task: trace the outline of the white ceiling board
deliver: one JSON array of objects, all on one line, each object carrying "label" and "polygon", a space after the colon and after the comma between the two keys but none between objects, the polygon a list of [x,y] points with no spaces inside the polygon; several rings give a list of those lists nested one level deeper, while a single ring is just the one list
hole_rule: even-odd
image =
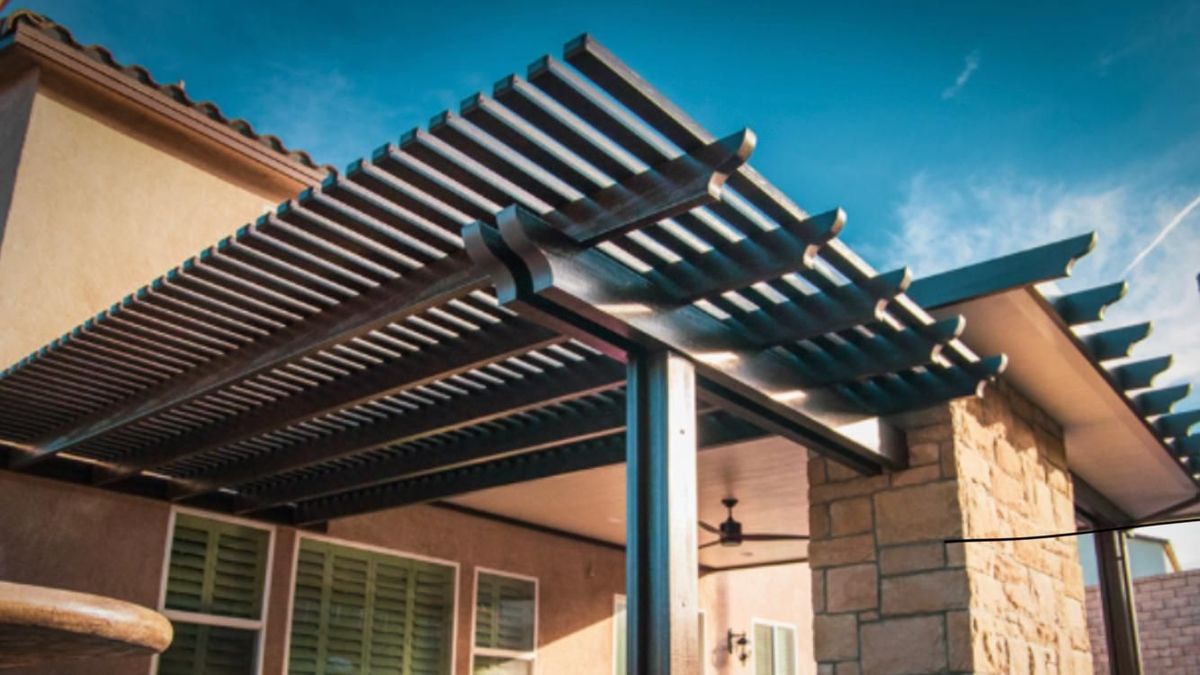
[{"label": "white ceiling board", "polygon": [[[748,533],[808,534],[807,452],[803,447],[778,437],[770,437],[701,451],[698,462],[699,518],[715,526],[727,517],[720,499],[732,496],[740,500],[734,514]],[[620,464],[466,494],[447,500],[458,505],[619,544],[625,541],[625,465]],[[806,557],[807,542],[748,542],[739,547],[711,547],[701,551],[701,564],[719,567]],[[712,534],[700,531],[701,544],[716,538]]]},{"label": "white ceiling board", "polygon": [[964,342],[979,354],[1006,353],[1010,359],[1004,377],[1064,426],[1070,469],[1132,516],[1145,516],[1195,495],[1198,490],[1175,459],[1167,451],[1121,393],[1117,392],[1088,356],[1082,352],[1078,341],[1034,289],[1018,289],[939,309],[938,318],[961,313],[967,320]]}]

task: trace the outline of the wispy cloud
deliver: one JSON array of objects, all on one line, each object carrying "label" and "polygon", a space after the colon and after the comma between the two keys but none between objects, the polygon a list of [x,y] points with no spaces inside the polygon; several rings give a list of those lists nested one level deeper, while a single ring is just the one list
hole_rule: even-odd
[{"label": "wispy cloud", "polygon": [[[875,251],[889,267],[908,263],[918,277],[1090,231],[1099,233],[1098,247],[1076,266],[1073,277],[1061,283],[1062,291],[1072,291],[1124,279],[1130,283],[1129,295],[1109,309],[1102,327],[1109,328],[1149,320],[1155,322],[1152,336],[1135,349],[1135,359],[1173,353],[1175,365],[1155,384],[1200,383],[1200,343],[1194,330],[1200,318],[1200,305],[1195,278],[1200,266],[1195,253],[1200,250],[1200,228],[1178,227],[1196,205],[1196,187],[1167,187],[1159,175],[1131,171],[1129,175],[1090,185],[1064,185],[1021,176],[943,178],[924,173],[912,178],[897,212],[901,227]],[[1167,246],[1143,246],[1149,232],[1158,230],[1157,242],[1174,230]],[[1141,247],[1146,264],[1128,265],[1129,253]],[[1191,403],[1200,402],[1200,395],[1192,394]]]},{"label": "wispy cloud", "polygon": [[1165,240],[1170,233],[1200,205],[1200,195],[1198,195],[1172,217],[1148,245],[1139,252],[1124,270],[1123,274],[1127,274],[1136,267]]},{"label": "wispy cloud", "polygon": [[942,91],[941,96],[942,100],[948,100],[957,96],[969,82],[975,72],[980,67],[981,57],[980,53],[977,48],[965,56],[964,61],[964,66],[955,79],[954,83]]}]

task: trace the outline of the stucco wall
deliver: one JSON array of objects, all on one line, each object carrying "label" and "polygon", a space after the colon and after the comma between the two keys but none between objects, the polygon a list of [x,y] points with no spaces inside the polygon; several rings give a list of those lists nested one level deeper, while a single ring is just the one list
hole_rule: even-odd
[{"label": "stucco wall", "polygon": [[[170,509],[166,504],[0,471],[0,580],[48,586],[103,595],[151,607],[158,606]],[[60,663],[51,668],[5,670],[6,674],[118,675],[148,673],[150,658],[125,657]]]},{"label": "stucco wall", "polygon": [[[704,675],[754,675],[753,655],[744,665],[727,652],[727,631],[744,632],[753,640],[753,624],[755,620],[792,625],[796,628],[797,674],[810,675],[816,672],[813,648],[811,589],[811,572],[807,564],[791,564],[705,574],[700,580],[700,604],[706,615]],[[750,644],[751,653],[757,646]]]},{"label": "stucco wall", "polygon": [[[42,86],[34,98],[6,223],[0,229],[0,358],[0,368],[13,363],[209,245],[293,194],[280,188],[248,187],[204,164],[206,151],[181,135],[164,139],[161,130],[150,133],[150,123],[140,126],[121,123],[82,103]],[[0,126],[20,125],[20,106],[4,107]]]}]

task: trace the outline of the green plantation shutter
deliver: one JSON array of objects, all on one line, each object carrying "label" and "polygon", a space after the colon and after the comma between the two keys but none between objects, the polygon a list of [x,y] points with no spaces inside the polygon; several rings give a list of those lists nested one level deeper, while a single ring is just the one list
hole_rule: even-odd
[{"label": "green plantation shutter", "polygon": [[507,650],[517,652],[528,652],[534,649],[534,628],[536,588],[534,582],[505,576],[481,572],[478,576],[476,611],[475,646],[480,647]]},{"label": "green plantation shutter", "polygon": [[[176,517],[168,563],[165,609],[185,611],[203,615],[257,620],[261,619],[269,533],[265,530],[179,513]],[[165,675],[243,675],[255,671],[257,631],[181,621],[172,620],[175,637],[169,649],[159,657],[158,673]]]},{"label": "green plantation shutter", "polygon": [[254,631],[179,622],[173,622],[175,634],[171,647],[159,657],[158,672],[163,675],[245,675],[255,671],[255,647],[256,635]]},{"label": "green plantation shutter", "polygon": [[288,672],[298,674],[373,673],[403,675],[442,675],[449,674],[454,590],[454,568],[395,556],[306,539],[301,542],[297,568]]},{"label": "green plantation shutter", "polygon": [[774,675],[774,660],[773,631],[771,626],[762,624],[754,624],[754,637],[752,645],[755,661],[755,669],[756,675]]},{"label": "green plantation shutter", "polygon": [[170,555],[165,608],[215,615],[255,619],[260,618],[269,533],[263,530],[177,513]]},{"label": "green plantation shutter", "polygon": [[626,602],[625,598],[618,598],[614,617],[615,643],[615,675],[627,675],[627,615]]}]

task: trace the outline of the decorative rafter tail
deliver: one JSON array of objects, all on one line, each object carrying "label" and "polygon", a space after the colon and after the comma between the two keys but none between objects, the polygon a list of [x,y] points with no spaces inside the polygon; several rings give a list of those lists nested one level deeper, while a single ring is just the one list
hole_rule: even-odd
[{"label": "decorative rafter tail", "polygon": [[1049,300],[1052,306],[1067,325],[1073,326],[1102,320],[1107,307],[1122,299],[1128,291],[1128,284],[1123,281],[1056,297]]}]

